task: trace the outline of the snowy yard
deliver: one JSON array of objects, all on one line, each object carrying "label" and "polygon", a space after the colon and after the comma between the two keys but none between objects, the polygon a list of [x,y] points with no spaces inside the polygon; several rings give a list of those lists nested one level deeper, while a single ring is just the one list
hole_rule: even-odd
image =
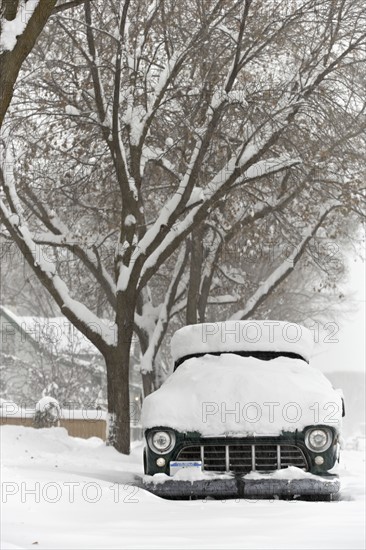
[{"label": "snowy yard", "polygon": [[364,481],[365,457],[362,451],[344,450],[339,470],[342,482],[342,500],[337,502],[263,501],[166,501],[133,486],[133,479],[142,474],[141,445],[136,445],[130,457],[123,457],[96,438],[85,440],[69,437],[64,429],[35,430],[31,428],[3,426],[1,430],[2,462],[2,549],[29,548],[51,549],[134,548],[228,548],[269,549],[298,548],[361,549],[365,546],[364,531]]}]

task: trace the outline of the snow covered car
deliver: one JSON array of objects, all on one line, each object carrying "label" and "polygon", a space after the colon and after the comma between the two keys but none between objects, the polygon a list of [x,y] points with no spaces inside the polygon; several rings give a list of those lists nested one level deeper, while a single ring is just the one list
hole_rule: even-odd
[{"label": "snow covered car", "polygon": [[158,390],[144,400],[142,415],[146,445],[144,451],[145,487],[156,494],[167,497],[270,497],[275,496],[332,499],[339,492],[339,482],[336,475],[330,471],[338,459],[341,421],[344,409],[341,395],[322,373],[309,365],[312,347],[312,332],[301,325],[276,321],[227,321],[220,323],[209,323],[186,326],[176,332],[171,343],[175,371]]}]

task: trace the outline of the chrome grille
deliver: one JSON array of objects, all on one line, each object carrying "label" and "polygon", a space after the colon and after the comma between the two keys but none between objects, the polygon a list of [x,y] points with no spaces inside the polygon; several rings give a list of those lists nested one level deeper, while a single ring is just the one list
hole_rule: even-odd
[{"label": "chrome grille", "polygon": [[302,451],[299,447],[293,445],[275,444],[234,444],[230,445],[213,445],[191,446],[183,448],[178,455],[177,460],[186,461],[194,461],[201,460],[205,471],[210,471],[244,473],[252,471],[268,472],[292,466],[307,470],[307,465],[305,457]]},{"label": "chrome grille", "polygon": [[221,445],[219,446],[203,446],[203,459],[204,469],[208,471],[217,471],[226,472],[226,445]]}]

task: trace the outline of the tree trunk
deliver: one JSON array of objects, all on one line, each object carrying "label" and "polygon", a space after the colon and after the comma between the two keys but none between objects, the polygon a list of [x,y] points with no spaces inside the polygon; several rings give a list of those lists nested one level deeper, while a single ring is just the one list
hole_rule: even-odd
[{"label": "tree trunk", "polygon": [[154,372],[148,372],[146,373],[142,373],[142,377],[143,389],[144,398],[151,394],[156,389],[155,384],[155,376]]},{"label": "tree trunk", "polygon": [[197,309],[199,298],[201,275],[203,256],[203,242],[202,244],[203,234],[201,228],[198,228],[192,233],[191,246],[190,271],[188,293],[187,297],[186,320],[186,324],[196,324],[198,321],[198,313]]},{"label": "tree trunk", "polygon": [[108,444],[113,446],[120,452],[126,454],[130,454],[130,409],[129,376],[130,342],[123,342],[118,348],[106,354],[105,358],[107,371],[107,380],[108,414],[109,420],[108,431]]},{"label": "tree trunk", "polygon": [[[149,372],[141,372],[143,391],[143,396],[144,398],[151,394],[156,389],[155,378],[155,371]],[[141,351],[142,354],[144,354],[148,348],[149,343],[149,339],[148,334],[144,331],[140,331],[139,335],[139,339]]]}]

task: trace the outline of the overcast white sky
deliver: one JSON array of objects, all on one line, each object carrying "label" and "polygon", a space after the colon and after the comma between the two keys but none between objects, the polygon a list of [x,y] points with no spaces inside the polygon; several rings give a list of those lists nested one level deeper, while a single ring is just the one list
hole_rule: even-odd
[{"label": "overcast white sky", "polygon": [[366,263],[362,259],[354,257],[350,258],[349,262],[350,270],[350,276],[345,290],[350,297],[349,303],[350,309],[354,311],[346,315],[340,322],[340,326],[339,331],[335,337],[340,341],[337,343],[331,343],[318,345],[312,361],[313,366],[318,368],[325,372],[344,370],[353,370],[365,372],[366,355],[365,350],[365,341],[366,327],[365,320],[366,312],[365,308],[366,298],[365,290],[366,282]]}]

